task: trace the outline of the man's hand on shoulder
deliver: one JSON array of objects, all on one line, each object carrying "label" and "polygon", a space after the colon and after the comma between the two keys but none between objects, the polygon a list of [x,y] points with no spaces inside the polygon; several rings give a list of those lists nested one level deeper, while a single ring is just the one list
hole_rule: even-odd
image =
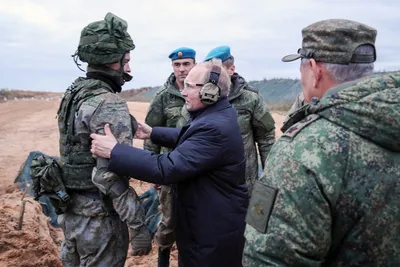
[{"label": "man's hand on shoulder", "polygon": [[138,120],[138,127],[135,134],[134,138],[143,140],[150,139],[151,134],[152,130],[152,129],[150,126],[143,122],[139,122]]},{"label": "man's hand on shoulder", "polygon": [[90,136],[92,139],[91,149],[91,153],[98,157],[103,158],[110,158],[112,149],[114,148],[117,143],[117,141],[113,134],[112,133],[109,124],[105,124],[104,129],[105,135],[101,135],[92,133]]}]

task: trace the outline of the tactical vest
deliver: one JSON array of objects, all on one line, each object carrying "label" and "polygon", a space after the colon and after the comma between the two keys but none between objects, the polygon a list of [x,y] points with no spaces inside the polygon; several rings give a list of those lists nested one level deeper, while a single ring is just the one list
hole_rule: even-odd
[{"label": "tactical vest", "polygon": [[[99,80],[84,78],[80,77],[68,88],[63,97],[58,112],[58,122],[60,137],[60,164],[63,174],[63,183],[67,189],[78,190],[86,190],[97,189],[91,180],[93,168],[96,166],[96,161],[93,157],[90,151],[91,145],[91,141],[90,134],[75,134],[74,124],[76,115],[82,103],[91,98],[106,93],[113,92],[109,85]],[[97,90],[101,88],[106,90]]]}]

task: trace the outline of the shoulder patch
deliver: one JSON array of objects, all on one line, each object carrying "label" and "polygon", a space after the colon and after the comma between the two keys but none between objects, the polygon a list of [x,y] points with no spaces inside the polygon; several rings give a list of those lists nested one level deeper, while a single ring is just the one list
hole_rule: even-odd
[{"label": "shoulder patch", "polygon": [[266,232],[270,216],[271,212],[272,213],[278,191],[277,189],[263,184],[258,181],[254,184],[252,194],[246,216],[245,221],[254,228],[261,233],[265,234]]},{"label": "shoulder patch", "polygon": [[282,136],[286,136],[292,138],[293,138],[303,129],[313,122],[320,118],[320,116],[316,114],[312,114],[290,127]]}]

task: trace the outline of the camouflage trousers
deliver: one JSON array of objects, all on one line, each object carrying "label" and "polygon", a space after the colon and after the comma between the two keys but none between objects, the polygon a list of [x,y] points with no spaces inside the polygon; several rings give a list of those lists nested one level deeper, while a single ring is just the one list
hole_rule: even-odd
[{"label": "camouflage trousers", "polygon": [[161,220],[160,220],[155,237],[159,247],[162,249],[173,247],[172,246],[175,241],[174,231],[175,225],[172,214],[173,204],[172,188],[168,186],[161,186],[159,199],[161,212],[162,212]]},{"label": "camouflage trousers", "polygon": [[58,222],[63,230],[65,239],[62,243],[60,251],[60,258],[65,266],[70,267],[98,267],[102,266],[107,267],[123,267],[126,260],[129,243],[129,233],[126,224],[120,220],[118,216],[91,217],[69,213],[64,213],[58,217]]}]

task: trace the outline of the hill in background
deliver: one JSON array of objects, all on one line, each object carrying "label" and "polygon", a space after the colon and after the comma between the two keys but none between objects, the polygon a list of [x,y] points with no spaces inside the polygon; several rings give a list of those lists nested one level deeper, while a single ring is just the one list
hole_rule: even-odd
[{"label": "hill in background", "polygon": [[[268,104],[291,104],[294,102],[295,98],[300,91],[301,93],[301,87],[299,79],[280,79],[276,78],[274,79],[266,79],[258,81],[249,81],[249,84],[254,87],[257,88],[266,100]],[[150,101],[156,92],[156,91],[160,89],[160,85],[156,87],[147,87],[139,89],[134,89],[126,90],[122,91],[120,95],[128,101],[139,101],[146,102]]]},{"label": "hill in background", "polygon": [[[301,83],[300,79],[280,78],[274,78],[272,79],[268,79],[249,81],[247,82],[252,86],[257,88],[268,104],[271,109],[278,110],[283,110],[287,111],[294,102],[296,97],[301,91]],[[129,93],[132,91],[137,91],[134,89],[129,90],[125,90],[120,94],[128,101],[140,101],[147,102],[151,100],[155,93],[161,86],[156,87],[152,87],[140,88],[141,92],[137,93]],[[377,71],[373,74],[391,73],[396,71]]]},{"label": "hill in background", "polygon": [[[288,110],[296,98],[297,94],[301,92],[301,83],[299,79],[281,78],[275,78],[271,79],[267,79],[251,81],[248,81],[250,85],[258,89],[261,94],[272,109],[277,110]],[[60,98],[63,93],[43,92],[39,92],[19,90],[0,89],[0,102],[6,100],[34,98],[39,99],[53,99]],[[156,86],[154,87],[144,87],[137,89],[132,89],[124,90],[119,94],[127,101],[149,102],[157,91],[162,86]],[[378,71],[374,74],[385,73],[390,73],[395,71]]]},{"label": "hill in background", "polygon": [[155,87],[143,87],[139,89],[133,89],[123,90],[119,95],[125,99],[127,101],[149,102],[150,102],[156,92],[160,87],[161,86],[157,86]]},{"label": "hill in background", "polygon": [[299,79],[293,79],[276,78],[268,80],[266,79],[259,81],[250,81],[249,84],[254,87],[257,88],[268,104],[292,104],[297,96],[301,91],[301,84]]}]

